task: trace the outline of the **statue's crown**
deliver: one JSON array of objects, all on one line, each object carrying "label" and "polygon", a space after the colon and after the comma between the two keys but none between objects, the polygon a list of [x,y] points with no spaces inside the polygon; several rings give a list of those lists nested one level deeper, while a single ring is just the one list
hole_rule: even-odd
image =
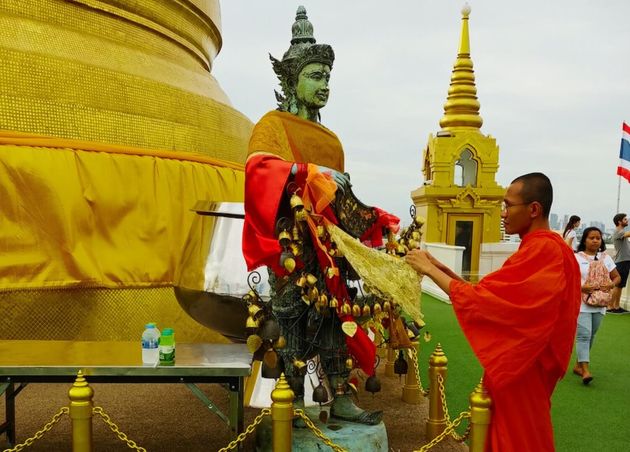
[{"label": "statue's crown", "polygon": [[292,36],[290,48],[285,52],[281,61],[270,55],[274,71],[281,81],[287,82],[296,80],[299,73],[307,64],[314,63],[320,63],[325,64],[332,68],[334,60],[334,52],[331,46],[326,44],[317,44],[313,34],[313,27],[307,16],[305,6],[299,6],[297,10],[295,22],[292,26]]}]

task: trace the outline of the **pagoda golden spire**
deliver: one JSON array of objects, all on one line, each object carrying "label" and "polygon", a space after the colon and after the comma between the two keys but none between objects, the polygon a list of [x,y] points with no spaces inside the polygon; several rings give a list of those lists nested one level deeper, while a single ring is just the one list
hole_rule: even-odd
[{"label": "pagoda golden spire", "polygon": [[470,57],[470,46],[468,22],[471,9],[469,5],[465,4],[462,10],[462,28],[458,55],[453,70],[447,100],[444,106],[444,115],[439,122],[443,130],[449,130],[457,128],[468,128],[479,129],[484,121],[479,114],[480,104],[478,100],[472,61]]}]

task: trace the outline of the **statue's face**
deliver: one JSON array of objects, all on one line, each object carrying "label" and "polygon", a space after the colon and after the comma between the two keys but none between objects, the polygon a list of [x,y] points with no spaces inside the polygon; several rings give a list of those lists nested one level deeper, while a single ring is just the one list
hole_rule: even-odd
[{"label": "statue's face", "polygon": [[296,96],[299,106],[303,106],[309,109],[319,109],[325,106],[327,102],[329,94],[329,90],[328,85],[330,77],[330,66],[320,63],[310,63],[303,68],[299,74],[296,89]]}]

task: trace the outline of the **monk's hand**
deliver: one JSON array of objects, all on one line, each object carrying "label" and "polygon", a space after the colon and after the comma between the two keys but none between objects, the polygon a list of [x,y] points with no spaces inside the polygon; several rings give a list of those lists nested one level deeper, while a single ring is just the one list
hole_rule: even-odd
[{"label": "monk's hand", "polygon": [[581,287],[581,291],[584,293],[589,294],[593,292],[593,291],[597,289],[595,286],[586,284]]},{"label": "monk's hand", "polygon": [[420,274],[425,275],[431,272],[436,266],[431,262],[432,256],[428,252],[417,249],[413,249],[406,255],[405,260],[416,272]]},{"label": "monk's hand", "polygon": [[342,173],[336,170],[323,166],[319,166],[318,168],[321,173],[330,175],[337,185],[338,189],[339,189],[343,192],[351,186],[349,176],[347,173]]}]

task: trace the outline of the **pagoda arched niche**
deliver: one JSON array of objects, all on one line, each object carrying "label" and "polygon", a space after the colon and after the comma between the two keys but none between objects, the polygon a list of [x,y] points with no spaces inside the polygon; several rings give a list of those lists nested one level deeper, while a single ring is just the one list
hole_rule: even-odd
[{"label": "pagoda arched niche", "polygon": [[474,152],[470,147],[466,146],[458,153],[455,162],[454,160],[453,175],[453,185],[461,187],[471,186],[472,187],[477,187],[478,171],[479,163]]}]

